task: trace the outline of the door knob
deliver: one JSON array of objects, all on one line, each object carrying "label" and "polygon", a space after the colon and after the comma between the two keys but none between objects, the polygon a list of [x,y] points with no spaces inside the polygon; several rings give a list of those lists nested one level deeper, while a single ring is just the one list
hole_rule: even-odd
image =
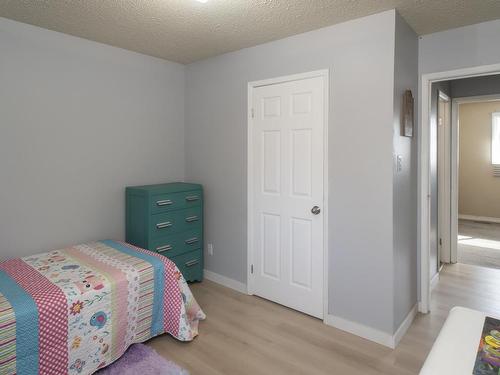
[{"label": "door knob", "polygon": [[321,211],[319,207],[318,206],[314,206],[311,210],[311,211],[314,215],[318,215]]}]

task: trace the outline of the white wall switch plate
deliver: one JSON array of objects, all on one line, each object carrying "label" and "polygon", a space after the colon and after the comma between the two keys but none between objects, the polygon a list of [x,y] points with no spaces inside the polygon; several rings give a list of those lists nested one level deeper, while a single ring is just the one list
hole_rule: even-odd
[{"label": "white wall switch plate", "polygon": [[397,155],[397,172],[401,172],[403,168],[403,162],[402,158],[403,159],[402,155]]},{"label": "white wall switch plate", "polygon": [[211,257],[213,254],[214,247],[213,244],[209,243],[207,246],[208,253]]}]

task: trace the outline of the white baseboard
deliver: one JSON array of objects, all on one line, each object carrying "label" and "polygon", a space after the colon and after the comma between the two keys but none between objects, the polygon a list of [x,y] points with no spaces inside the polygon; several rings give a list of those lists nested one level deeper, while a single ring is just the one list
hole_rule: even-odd
[{"label": "white baseboard", "polygon": [[395,348],[399,343],[410,327],[418,313],[418,304],[415,304],[406,317],[394,334],[393,337],[392,347]]},{"label": "white baseboard", "polygon": [[438,272],[436,272],[436,273],[432,278],[430,282],[430,286],[431,292],[437,285],[440,277],[440,273]]},{"label": "white baseboard", "polygon": [[459,219],[466,220],[482,222],[499,223],[500,223],[500,218],[491,217],[479,216],[469,215],[459,214],[458,217]]},{"label": "white baseboard", "polygon": [[417,313],[417,304],[414,306],[396,331],[394,335],[383,331],[341,318],[331,314],[327,315],[324,320],[324,323],[344,331],[393,349],[397,346],[400,341],[411,325]]},{"label": "white baseboard", "polygon": [[[394,349],[407,331],[408,330],[417,314],[417,303],[411,310],[397,330],[394,335],[388,333],[371,327],[329,314],[325,316],[324,323],[328,325],[385,346]],[[232,289],[242,293],[247,294],[247,285],[238,281],[219,274],[205,269],[204,272],[204,277],[208,280]]]},{"label": "white baseboard", "polygon": [[236,280],[232,279],[211,271],[204,269],[204,277],[207,279],[216,283],[235,290],[242,293],[247,294],[247,285]]},{"label": "white baseboard", "polygon": [[341,318],[331,314],[328,314],[324,320],[325,324],[332,326],[336,328],[355,335],[377,343],[391,348],[392,338],[391,334],[364,325],[359,323],[353,322],[343,318]]}]

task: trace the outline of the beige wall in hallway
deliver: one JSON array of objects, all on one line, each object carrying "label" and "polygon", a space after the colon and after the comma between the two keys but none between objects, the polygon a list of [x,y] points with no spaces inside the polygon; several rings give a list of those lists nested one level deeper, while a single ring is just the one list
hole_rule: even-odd
[{"label": "beige wall in hallway", "polygon": [[500,177],[494,177],[491,162],[491,113],[500,111],[500,101],[492,102],[469,103],[460,105],[459,119],[460,123],[459,134],[459,213],[463,215],[469,215],[500,218]]}]

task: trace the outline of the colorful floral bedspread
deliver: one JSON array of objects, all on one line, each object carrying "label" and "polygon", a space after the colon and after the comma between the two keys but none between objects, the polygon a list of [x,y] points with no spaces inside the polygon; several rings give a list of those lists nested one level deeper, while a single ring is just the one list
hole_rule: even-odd
[{"label": "colorful floral bedspread", "polygon": [[90,374],[118,359],[131,344],[144,341],[165,331],[181,341],[191,341],[198,333],[198,321],[206,318],[181,274],[173,262],[158,254],[120,242],[109,240],[75,246],[34,256],[0,262],[0,374],[35,375]]}]

